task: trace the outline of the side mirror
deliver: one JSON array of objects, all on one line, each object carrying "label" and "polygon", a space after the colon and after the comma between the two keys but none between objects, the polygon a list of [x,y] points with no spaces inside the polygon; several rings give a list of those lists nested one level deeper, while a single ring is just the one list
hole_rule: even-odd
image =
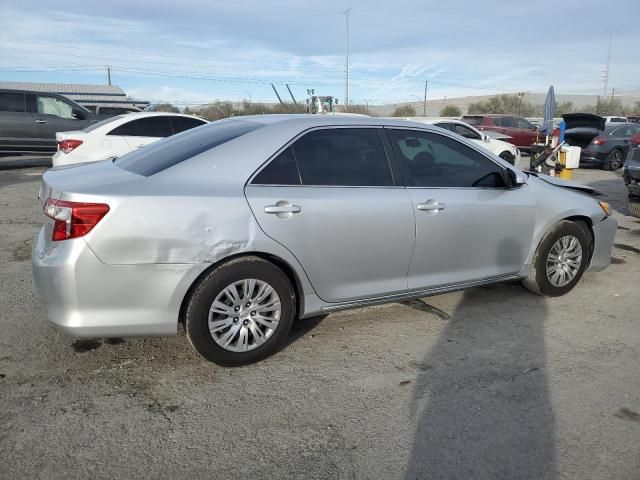
[{"label": "side mirror", "polygon": [[483,138],[482,138],[484,142],[489,143],[490,143],[491,139],[491,137],[487,134],[483,134]]},{"label": "side mirror", "polygon": [[72,115],[77,119],[81,120],[85,120],[87,117],[85,112],[81,110],[77,109],[73,109],[72,111]]},{"label": "side mirror", "polygon": [[518,187],[527,183],[527,178],[524,172],[519,171],[515,171],[511,169],[507,169],[507,174],[509,178],[510,184],[512,188]]}]

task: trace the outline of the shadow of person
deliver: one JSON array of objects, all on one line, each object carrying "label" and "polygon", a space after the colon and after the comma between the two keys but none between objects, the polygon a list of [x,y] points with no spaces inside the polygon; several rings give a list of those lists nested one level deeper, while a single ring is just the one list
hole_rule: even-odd
[{"label": "shadow of person", "polygon": [[547,315],[545,299],[526,292],[520,285],[501,285],[465,291],[435,346],[423,360],[424,369],[417,381],[412,401],[412,413],[417,421],[412,449],[406,470],[406,479],[547,479],[555,477],[554,456],[554,420],[547,381],[543,324]]}]

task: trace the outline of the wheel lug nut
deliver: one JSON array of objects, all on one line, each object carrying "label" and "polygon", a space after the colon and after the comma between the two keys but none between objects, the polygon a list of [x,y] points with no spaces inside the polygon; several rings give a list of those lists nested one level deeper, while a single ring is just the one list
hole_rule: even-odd
[{"label": "wheel lug nut", "polygon": [[248,323],[248,320],[244,320],[243,323],[243,325],[246,325],[244,326],[248,325],[249,321]]},{"label": "wheel lug nut", "polygon": [[246,307],[250,307],[251,305],[251,303],[247,303],[246,306]]},{"label": "wheel lug nut", "polygon": [[251,311],[251,316],[255,316],[256,314],[256,312],[255,311]]},{"label": "wheel lug nut", "polygon": [[234,317],[233,320],[233,322],[238,322],[239,320],[239,318],[238,317]]},{"label": "wheel lug nut", "polygon": [[235,308],[234,306],[234,311],[238,312],[240,309],[239,305],[238,307],[237,305]]}]

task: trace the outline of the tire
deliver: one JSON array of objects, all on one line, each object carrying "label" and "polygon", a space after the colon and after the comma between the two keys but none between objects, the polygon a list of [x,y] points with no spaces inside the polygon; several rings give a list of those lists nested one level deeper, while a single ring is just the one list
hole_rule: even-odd
[{"label": "tire", "polygon": [[[558,223],[543,237],[535,253],[529,274],[522,282],[526,289],[540,295],[554,297],[564,295],[574,288],[582,276],[587,266],[591,256],[592,235],[586,223],[565,220]],[[558,271],[554,266],[558,258],[557,251],[553,248],[557,245],[563,245],[564,239],[568,239],[569,244],[573,245],[570,239],[574,239],[579,245],[580,254],[579,263],[574,255],[578,249],[577,245],[573,251],[573,254],[563,255],[563,261],[571,262],[571,266],[565,265],[561,269],[566,269],[564,275],[560,272],[561,281],[556,277],[554,283],[554,276]],[[548,274],[548,265],[551,270]],[[567,283],[563,284],[566,279]]]},{"label": "tire", "polygon": [[640,198],[636,197],[631,197],[631,195],[628,199],[629,210],[631,215],[635,217],[640,218]]},{"label": "tire", "polygon": [[[283,271],[273,264],[259,257],[249,256],[234,259],[219,266],[204,276],[195,287],[188,299],[185,314],[185,329],[187,338],[196,351],[208,360],[222,366],[238,366],[255,362],[273,354],[281,348],[291,328],[295,315],[296,298],[294,289]],[[263,292],[272,292],[260,303],[261,289],[265,284],[273,289],[264,288]],[[235,303],[230,299],[235,296],[227,293],[235,289],[238,299]],[[279,312],[275,311],[277,303],[279,299]],[[275,326],[270,329],[266,324]],[[227,347],[222,344],[231,342]],[[216,312],[213,304],[216,300]],[[254,300],[253,304],[245,302]]]},{"label": "tire", "polygon": [[611,151],[607,157],[604,165],[604,169],[610,171],[614,171],[622,167],[624,163],[623,152],[616,148]]},{"label": "tire", "polygon": [[499,157],[506,161],[512,165],[515,166],[515,156],[510,153],[511,152],[505,151],[501,153],[500,153]]}]

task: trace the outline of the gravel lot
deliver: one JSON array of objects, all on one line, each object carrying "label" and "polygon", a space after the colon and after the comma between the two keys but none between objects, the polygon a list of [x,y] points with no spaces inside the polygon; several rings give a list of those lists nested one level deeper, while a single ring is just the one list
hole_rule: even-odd
[{"label": "gravel lot", "polygon": [[192,351],[184,335],[160,339],[75,340],[52,329],[35,295],[30,266],[30,244],[42,220],[35,202],[41,169],[0,171],[0,479],[175,478],[274,478],[621,479],[640,479],[640,329],[639,324],[640,221],[627,216],[624,187],[618,174],[596,170],[579,170],[573,177],[607,191],[620,223],[612,267],[600,274],[587,274],[577,288],[564,298],[546,299],[530,294],[518,285],[504,285],[426,298],[427,305],[416,301],[333,314],[320,321],[298,321],[287,349],[260,364],[227,370],[205,362]]}]

